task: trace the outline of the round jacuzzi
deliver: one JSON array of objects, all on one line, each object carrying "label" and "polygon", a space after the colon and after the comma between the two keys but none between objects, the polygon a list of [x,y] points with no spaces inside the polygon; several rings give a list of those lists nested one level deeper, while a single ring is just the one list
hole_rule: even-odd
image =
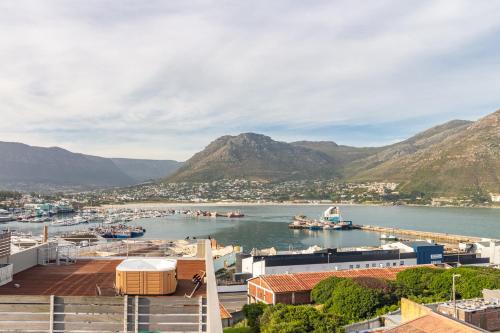
[{"label": "round jacuzzi", "polygon": [[177,261],[172,259],[144,258],[136,258],[132,259],[127,259],[120,263],[116,268],[116,286],[120,294],[139,295],[162,295],[171,294],[175,292],[177,285],[176,271],[177,267]]}]

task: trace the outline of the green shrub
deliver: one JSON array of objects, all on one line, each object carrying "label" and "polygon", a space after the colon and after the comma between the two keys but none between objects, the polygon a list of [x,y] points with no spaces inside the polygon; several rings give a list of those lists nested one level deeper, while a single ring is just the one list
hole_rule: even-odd
[{"label": "green shrub", "polygon": [[225,328],[223,332],[226,333],[253,333],[253,331],[251,327],[239,327],[237,328]]},{"label": "green shrub", "polygon": [[375,290],[366,288],[351,280],[344,280],[339,283],[333,292],[331,297],[325,304],[325,311],[343,319],[345,323],[353,322],[368,318],[374,315],[378,306],[380,305],[380,293]]},{"label": "green shrub", "polygon": [[347,280],[344,278],[335,277],[331,277],[326,279],[319,282],[312,290],[311,294],[312,298],[315,303],[322,304],[326,302],[330,299],[333,292],[337,285],[342,281]]},{"label": "green shrub", "polygon": [[429,284],[433,276],[440,274],[444,270],[427,267],[418,267],[416,268],[408,269],[400,272],[397,274],[396,283],[399,298],[400,297],[421,296],[429,294]]},{"label": "green shrub", "polygon": [[264,310],[269,306],[261,302],[257,303],[247,304],[243,306],[243,311],[245,315],[247,322],[248,326],[252,327],[253,328],[257,331],[259,330],[259,326],[260,318],[264,312]]},{"label": "green shrub", "polygon": [[315,308],[308,305],[294,306],[290,305],[278,304],[278,305],[267,308],[261,318],[261,333],[304,333],[308,332],[321,333],[339,332],[341,328],[340,322],[337,317],[330,314],[320,312]]}]

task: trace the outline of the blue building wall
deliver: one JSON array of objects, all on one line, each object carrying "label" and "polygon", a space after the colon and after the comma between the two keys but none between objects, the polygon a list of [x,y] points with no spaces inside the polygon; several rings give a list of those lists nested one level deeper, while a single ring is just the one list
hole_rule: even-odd
[{"label": "blue building wall", "polygon": [[413,246],[417,256],[417,264],[438,264],[443,262],[444,245],[440,245],[430,244],[422,245],[417,244]]}]

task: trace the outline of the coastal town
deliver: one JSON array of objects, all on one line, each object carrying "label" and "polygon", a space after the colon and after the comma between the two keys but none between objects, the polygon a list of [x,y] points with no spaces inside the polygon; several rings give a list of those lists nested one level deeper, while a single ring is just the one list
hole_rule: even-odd
[{"label": "coastal town", "polygon": [[62,200],[71,202],[74,206],[79,207],[106,204],[122,204],[134,202],[212,203],[228,203],[235,202],[261,204],[270,203],[321,203],[383,205],[414,205],[448,207],[500,207],[500,194],[492,193],[458,196],[427,196],[423,193],[417,193],[405,194],[397,190],[398,184],[381,182],[361,183],[344,183],[331,180],[299,181],[290,181],[275,183],[253,181],[242,179],[228,179],[204,183],[175,183],[157,182],[130,187],[79,192],[39,193],[0,192],[0,208],[19,208],[26,204]]}]

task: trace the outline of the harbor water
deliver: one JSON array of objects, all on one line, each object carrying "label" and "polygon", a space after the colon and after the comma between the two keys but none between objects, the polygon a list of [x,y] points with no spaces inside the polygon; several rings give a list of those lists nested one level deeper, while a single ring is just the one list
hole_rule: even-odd
[{"label": "harbor water", "polygon": [[[159,218],[152,218],[133,221],[129,225],[141,225],[147,230],[143,239],[161,239],[174,240],[188,237],[205,238],[209,236],[216,239],[222,244],[242,245],[244,249],[275,247],[282,250],[289,249],[303,249],[313,245],[330,247],[377,246],[380,242],[378,233],[355,230],[336,231],[332,230],[323,230],[317,231],[288,229],[288,225],[296,214],[304,214],[311,218],[318,218],[328,206],[318,205],[263,205],[223,206],[188,206],[176,205],[166,205],[161,208],[169,208],[225,212],[239,210],[245,214],[245,218],[203,217],[194,217],[180,214]],[[370,225],[483,237],[500,238],[500,209],[476,208],[442,208],[395,206],[341,206],[342,216],[347,220],[352,220],[354,224]],[[1,225],[2,229],[8,228],[23,232],[41,233],[44,223],[32,223],[10,222]],[[67,227],[49,226],[50,235],[54,235],[73,230],[85,230],[94,223]]]}]

